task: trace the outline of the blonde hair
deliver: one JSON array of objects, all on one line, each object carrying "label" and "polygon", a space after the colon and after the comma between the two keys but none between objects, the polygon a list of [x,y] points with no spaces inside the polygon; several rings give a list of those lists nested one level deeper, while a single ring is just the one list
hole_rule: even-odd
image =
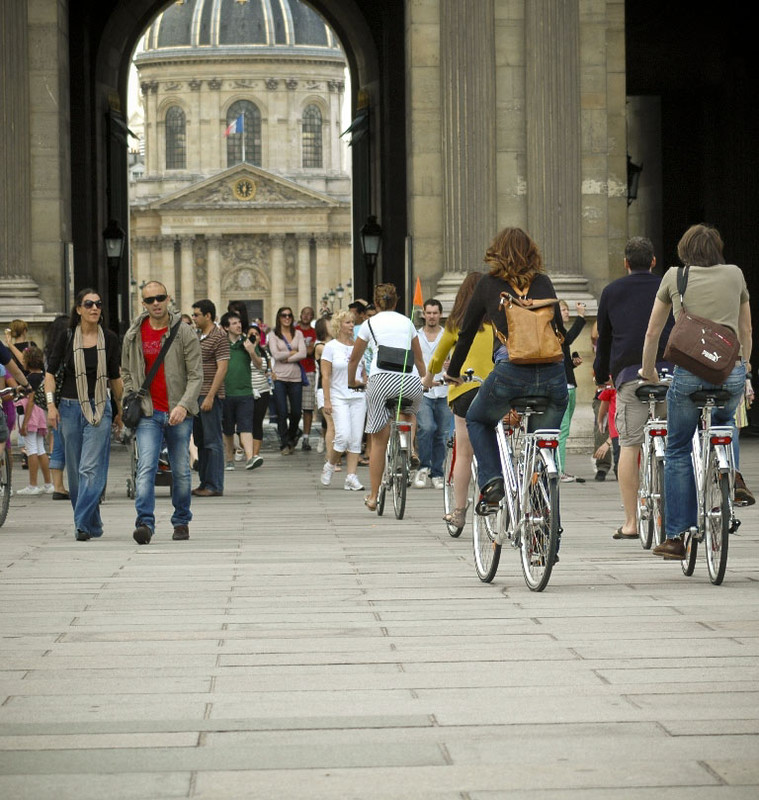
[{"label": "blonde hair", "polygon": [[395,285],[391,283],[384,283],[376,286],[374,290],[374,305],[381,311],[394,310],[398,301],[397,291]]},{"label": "blonde hair", "polygon": [[333,315],[330,321],[330,326],[332,335],[334,338],[338,338],[343,322],[347,319],[353,319],[353,312],[349,309],[343,309]]},{"label": "blonde hair", "polygon": [[17,338],[23,335],[27,332],[28,328],[27,324],[24,320],[18,319],[13,319],[9,324],[12,338]]},{"label": "blonde hair", "polygon": [[544,268],[540,251],[537,245],[526,232],[519,228],[504,228],[495,238],[486,252],[484,260],[490,268],[489,274],[507,281],[519,289],[525,289],[538,274],[544,272]]}]

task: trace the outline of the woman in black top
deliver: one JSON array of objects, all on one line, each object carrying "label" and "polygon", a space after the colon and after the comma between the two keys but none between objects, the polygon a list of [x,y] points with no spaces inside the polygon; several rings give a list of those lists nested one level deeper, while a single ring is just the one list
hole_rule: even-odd
[{"label": "woman in black top", "polygon": [[[548,408],[542,416],[530,418],[531,427],[559,429],[568,402],[567,383],[563,361],[530,365],[510,364],[507,347],[496,337],[494,343],[494,368],[482,385],[467,414],[467,427],[478,465],[478,481],[483,501],[489,504],[496,504],[505,496],[495,429],[497,423],[511,408],[512,398],[525,395],[542,395],[548,397]],[[555,290],[544,269],[539,249],[529,235],[519,228],[505,228],[496,237],[486,252],[484,261],[491,269],[477,284],[465,316],[447,374],[448,378],[460,383],[460,369],[483,319],[490,322],[506,339],[508,334],[505,312],[500,308],[500,293],[504,291],[514,294],[529,290],[527,296],[533,299],[556,298]],[[554,326],[564,336],[565,331],[557,302],[554,314]]]},{"label": "woman in black top", "polygon": [[[48,425],[60,432],[64,447],[70,497],[74,512],[76,539],[82,541],[101,536],[103,531],[99,502],[105,488],[109,461],[112,411],[108,387],[118,411],[115,421],[119,424],[123,386],[120,376],[120,350],[116,334],[102,327],[102,299],[94,289],[83,289],[77,296],[70,320],[71,337],[60,336],[50,356],[45,377],[45,389],[48,406]],[[55,405],[55,376],[61,362],[65,365],[59,406]]]}]

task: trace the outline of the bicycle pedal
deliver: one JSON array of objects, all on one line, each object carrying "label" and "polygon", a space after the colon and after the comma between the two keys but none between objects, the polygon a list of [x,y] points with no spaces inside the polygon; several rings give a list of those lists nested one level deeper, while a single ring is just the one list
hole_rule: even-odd
[{"label": "bicycle pedal", "polygon": [[497,514],[500,508],[500,504],[489,504],[484,500],[480,499],[475,506],[475,512],[480,516],[488,516]]}]

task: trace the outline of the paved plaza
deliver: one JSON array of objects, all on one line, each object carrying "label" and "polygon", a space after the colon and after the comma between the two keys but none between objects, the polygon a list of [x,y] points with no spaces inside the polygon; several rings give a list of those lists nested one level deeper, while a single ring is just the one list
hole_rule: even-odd
[{"label": "paved plaza", "polygon": [[[678,562],[661,562],[634,543],[610,539],[622,519],[616,482],[594,483],[589,457],[570,453],[568,468],[589,482],[562,485],[564,535],[560,562],[545,593],[531,593],[524,584],[516,551],[504,550],[495,582],[483,585],[474,574],[470,531],[453,540],[441,523],[442,492],[410,489],[406,519],[380,518],[363,508],[362,494],[343,491],[341,472],[328,490],[318,483],[322,459],[316,452],[285,457],[270,451],[261,470],[227,472],[225,497],[194,500],[190,541],[172,542],[167,488],[158,488],[158,528],[152,544],[139,548],[131,538],[135,511],[124,490],[130,462],[124,447],[115,446],[104,513],[104,538],[79,544],[73,536],[69,503],[14,496],[0,535],[0,797],[10,800],[152,798],[436,798],[561,800],[568,798],[731,800],[759,797],[759,506],[741,510],[743,525],[732,539],[725,585],[711,586],[702,557],[692,578],[684,578]],[[759,440],[743,441],[743,470],[750,487],[759,488]],[[15,486],[22,486],[27,474],[17,470]]]}]

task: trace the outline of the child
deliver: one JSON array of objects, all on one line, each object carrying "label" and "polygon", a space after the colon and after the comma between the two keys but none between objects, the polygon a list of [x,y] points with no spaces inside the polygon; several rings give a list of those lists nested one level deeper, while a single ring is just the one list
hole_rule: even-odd
[{"label": "child", "polygon": [[[47,432],[47,405],[44,393],[44,355],[36,346],[30,346],[22,352],[29,381],[35,392],[22,400],[25,411],[21,428],[21,433],[25,438],[29,467],[29,485],[16,493],[19,495],[29,495],[52,494],[54,490],[49,467],[49,459],[45,449],[45,439]],[[38,473],[41,468],[44,480],[44,487],[39,487],[37,483]]]},{"label": "child", "polygon": [[601,459],[612,450],[613,456],[614,472],[617,476],[619,453],[619,447],[618,434],[615,422],[616,408],[616,391],[612,385],[608,385],[597,394],[600,404],[598,410],[597,427],[600,432],[606,430],[608,437],[598,448],[594,454],[594,458]]}]

